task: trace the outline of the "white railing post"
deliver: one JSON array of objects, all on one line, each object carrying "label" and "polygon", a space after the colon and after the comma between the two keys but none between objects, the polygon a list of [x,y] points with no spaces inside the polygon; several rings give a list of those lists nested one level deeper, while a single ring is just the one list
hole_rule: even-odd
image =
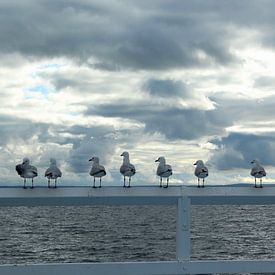
[{"label": "white railing post", "polygon": [[190,226],[191,206],[190,208],[191,203],[190,198],[186,197],[181,197],[178,199],[177,210],[177,222],[176,247],[177,251],[176,252],[177,260],[180,261],[189,261],[190,259]]}]

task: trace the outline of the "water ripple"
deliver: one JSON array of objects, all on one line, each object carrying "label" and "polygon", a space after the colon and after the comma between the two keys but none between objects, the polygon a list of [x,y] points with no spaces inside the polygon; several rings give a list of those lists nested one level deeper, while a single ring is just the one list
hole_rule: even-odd
[{"label": "water ripple", "polygon": [[[172,206],[144,206],[104,207],[84,206],[86,207],[36,207],[0,208],[0,241],[1,245],[0,254],[0,264],[76,262],[130,261],[174,260],[176,248],[176,208]],[[194,206],[192,210],[192,259],[247,259],[274,258],[275,247],[274,214],[275,206]]]}]

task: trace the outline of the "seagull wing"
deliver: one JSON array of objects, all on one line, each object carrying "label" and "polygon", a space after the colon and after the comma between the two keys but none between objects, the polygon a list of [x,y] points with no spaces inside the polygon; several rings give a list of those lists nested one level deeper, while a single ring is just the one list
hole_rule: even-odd
[{"label": "seagull wing", "polygon": [[30,166],[30,170],[36,177],[38,175],[37,170],[38,169],[34,166]]},{"label": "seagull wing", "polygon": [[258,175],[266,176],[266,173],[263,167],[253,167],[251,170],[251,171],[250,175],[256,177],[254,176]]},{"label": "seagull wing", "polygon": [[97,175],[103,173],[104,177],[106,174],[106,172],[104,167],[98,167],[101,169],[99,169],[93,173],[93,175]]},{"label": "seagull wing", "polygon": [[128,169],[129,167],[129,169],[132,173],[136,173],[136,170],[134,165],[130,164],[129,165]]},{"label": "seagull wing", "polygon": [[124,175],[125,174],[129,172],[133,173],[134,175],[136,172],[134,165],[130,164],[127,165],[123,164],[120,168],[120,173]]},{"label": "seagull wing", "polygon": [[62,174],[61,170],[57,167],[56,166],[55,171],[56,175],[59,177],[63,176],[62,175]]},{"label": "seagull wing", "polygon": [[208,173],[208,168],[207,167],[203,167],[201,171],[201,172],[206,173]]},{"label": "seagull wing", "polygon": [[45,177],[46,177],[50,176],[51,178],[52,174],[51,170],[49,167],[45,172]]},{"label": "seagull wing", "polygon": [[17,164],[15,168],[18,174],[18,175],[22,175],[23,173],[23,169],[22,164],[18,164],[18,166]]}]

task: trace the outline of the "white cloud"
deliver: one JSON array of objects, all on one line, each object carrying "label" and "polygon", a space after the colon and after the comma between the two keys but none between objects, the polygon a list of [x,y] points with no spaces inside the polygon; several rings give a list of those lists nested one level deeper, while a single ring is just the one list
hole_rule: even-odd
[{"label": "white cloud", "polygon": [[[234,1],[226,5],[222,2],[211,1],[203,3],[176,1],[172,6],[164,1],[150,3],[144,1],[123,3],[108,1],[74,1],[54,3],[29,1],[22,3],[16,0],[0,3],[3,17],[0,33],[3,42],[0,46],[0,95],[1,99],[0,118],[0,158],[1,182],[18,180],[14,170],[14,164],[27,154],[42,171],[47,166],[47,159],[53,155],[59,160],[64,173],[63,183],[87,183],[90,179],[84,168],[79,166],[90,153],[101,154],[109,172],[105,180],[109,184],[116,184],[120,180],[119,167],[121,162],[120,153],[125,150],[129,150],[138,172],[134,179],[136,183],[156,183],[154,158],[164,154],[175,172],[170,182],[194,183],[193,162],[197,159],[209,160],[210,172],[209,181],[216,183],[246,181],[246,170],[238,170],[244,163],[223,174],[215,169],[214,160],[232,160],[232,156],[246,153],[228,141],[229,149],[223,153],[211,140],[218,138],[225,142],[235,134],[247,140],[247,135],[254,133],[255,140],[274,145],[272,140],[275,129],[275,122],[273,118],[275,57],[274,50],[274,17],[271,12],[275,3],[267,1],[264,6],[258,1],[242,2]],[[94,137],[92,146],[88,141],[90,137]],[[266,162],[271,164],[273,157]]]}]

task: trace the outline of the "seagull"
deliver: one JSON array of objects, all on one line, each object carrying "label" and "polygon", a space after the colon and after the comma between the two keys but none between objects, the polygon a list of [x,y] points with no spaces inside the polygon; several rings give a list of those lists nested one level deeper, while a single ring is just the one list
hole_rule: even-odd
[{"label": "seagull", "polygon": [[266,173],[264,169],[260,164],[259,161],[255,160],[251,161],[251,164],[253,164],[253,166],[250,173],[255,179],[255,183],[254,187],[257,188],[258,188],[256,181],[256,178],[260,178],[260,186],[258,187],[262,188],[263,187],[262,182],[262,177],[266,176]]},{"label": "seagull", "polygon": [[50,161],[50,166],[45,172],[45,177],[49,178],[48,179],[48,188],[52,187],[50,185],[50,180],[53,179],[55,180],[55,183],[54,188],[58,187],[56,186],[57,182],[57,178],[62,176],[62,172],[60,170],[56,165],[56,160],[53,158],[51,158]]},{"label": "seagull", "polygon": [[131,164],[129,158],[129,154],[128,152],[124,152],[120,155],[123,156],[123,162],[120,168],[120,172],[124,177],[124,183],[123,187],[126,187],[125,182],[125,177],[128,177],[129,179],[129,183],[127,187],[132,187],[130,186],[131,180],[131,178],[136,172],[134,165]]},{"label": "seagull", "polygon": [[99,188],[101,188],[101,178],[106,175],[106,172],[104,166],[100,165],[99,164],[99,158],[97,157],[92,157],[92,158],[88,160],[93,162],[93,163],[89,174],[94,177],[93,188],[96,188],[95,183],[95,178],[98,177],[100,178],[100,183]]},{"label": "seagull", "polygon": [[168,188],[169,178],[172,174],[172,167],[170,165],[166,164],[165,158],[164,157],[160,157],[154,162],[159,162],[159,163],[156,174],[160,177],[160,187],[162,187],[162,178],[167,178],[167,183],[165,187],[164,185],[164,188]]},{"label": "seagull", "polygon": [[31,165],[30,166],[30,161],[28,158],[24,158],[22,164],[17,164],[15,168],[17,172],[20,177],[24,178],[24,185],[23,187],[25,190],[26,186],[26,178],[31,178],[32,180],[32,184],[31,188],[34,188],[33,179],[35,177],[38,175],[37,170],[37,168]]},{"label": "seagull", "polygon": [[[194,174],[198,177],[198,186],[197,186],[198,188],[203,187],[204,187],[205,177],[209,176],[208,175],[208,169],[204,164],[202,160],[198,160],[193,164],[197,166],[196,167]],[[204,179],[203,180],[203,184],[204,185],[200,186],[200,178]]]}]

